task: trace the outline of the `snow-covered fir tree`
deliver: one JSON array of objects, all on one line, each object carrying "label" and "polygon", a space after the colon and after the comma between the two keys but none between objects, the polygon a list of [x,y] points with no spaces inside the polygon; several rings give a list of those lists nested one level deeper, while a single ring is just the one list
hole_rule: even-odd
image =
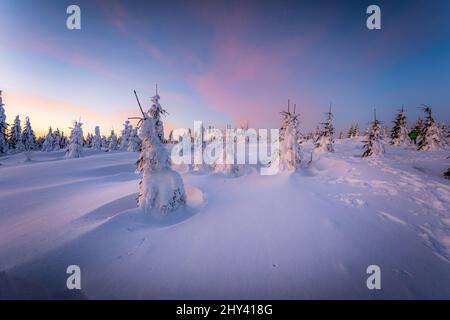
[{"label": "snow-covered fir tree", "polygon": [[440,140],[442,141],[442,145],[444,146],[448,146],[450,144],[449,137],[449,131],[448,127],[445,123],[441,123],[440,127],[439,125],[440,131]]},{"label": "snow-covered fir tree", "polygon": [[102,139],[100,134],[100,130],[99,126],[96,126],[95,129],[95,133],[93,137],[92,146],[94,150],[101,150],[102,144]]},{"label": "snow-covered fir tree", "polygon": [[130,138],[132,127],[130,124],[130,121],[126,120],[124,124],[124,126],[121,132],[121,138],[120,145],[119,149],[123,151],[127,151],[128,149]]},{"label": "snow-covered fir tree", "polygon": [[42,150],[42,147],[45,140],[45,137],[41,136],[36,138],[36,142],[35,144],[36,150]]},{"label": "snow-covered fir tree", "polygon": [[85,140],[84,145],[87,148],[92,148],[93,135],[90,133],[88,133]]},{"label": "snow-covered fir tree", "polygon": [[360,132],[358,124],[356,124],[353,129],[352,138],[355,138],[360,136]]},{"label": "snow-covered fir tree", "polygon": [[171,163],[168,151],[163,144],[158,129],[161,125],[158,120],[147,116],[142,121],[139,132],[139,136],[142,141],[142,149],[137,164],[138,171],[141,175],[141,179],[139,183],[138,206],[148,213],[156,211],[163,214],[167,214],[186,205],[186,196],[183,181],[179,173],[171,169]]},{"label": "snow-covered fir tree", "polygon": [[108,151],[112,151],[117,150],[118,146],[118,140],[116,135],[114,131],[115,130],[111,130],[110,137],[109,135],[108,142]]},{"label": "snow-covered fir tree", "polygon": [[279,151],[280,161],[280,170],[296,170],[300,166],[303,156],[302,150],[298,140],[301,135],[299,127],[299,119],[298,121],[299,114],[292,113],[288,107],[288,111],[282,111],[283,121],[280,131],[280,147]]},{"label": "snow-covered fir tree", "polygon": [[334,152],[334,146],[333,148],[334,141],[333,134],[334,136],[333,115],[331,109],[331,105],[328,113],[327,111],[327,117],[326,121],[322,123],[323,128],[320,132],[315,141],[315,152]]},{"label": "snow-covered fir tree", "polygon": [[83,150],[83,136],[82,123],[79,121],[75,121],[69,138],[69,141],[66,153],[66,157],[69,158],[77,158],[81,157]]},{"label": "snow-covered fir tree", "polygon": [[354,126],[352,125],[348,131],[347,136],[347,138],[352,138],[353,136]]},{"label": "snow-covered fir tree", "polygon": [[376,115],[376,110],[374,116],[374,120],[368,132],[365,137],[362,157],[366,157],[375,156],[379,155],[384,154],[385,151],[382,140],[382,134],[381,123],[377,120]]},{"label": "snow-covered fir tree", "polygon": [[53,144],[53,150],[57,150],[56,151],[61,149],[61,133],[58,127],[57,130],[53,132],[54,143]]},{"label": "snow-covered fir tree", "polygon": [[65,134],[64,135],[64,131],[61,131],[60,148],[62,149],[66,149],[68,145],[68,140]]},{"label": "snow-covered fir tree", "polygon": [[24,147],[22,141],[22,133],[21,122],[19,116],[17,115],[14,121],[14,123],[10,131],[9,138],[9,145],[11,149],[17,152],[23,151]]},{"label": "snow-covered fir tree", "polygon": [[163,144],[164,142],[164,127],[162,119],[161,120],[162,115],[167,114],[167,113],[162,107],[159,102],[160,98],[158,94],[158,88],[156,85],[156,94],[151,98],[152,104],[148,112],[148,116],[156,120],[156,129],[155,127],[158,136]]},{"label": "snow-covered fir tree", "polygon": [[428,151],[429,150],[436,150],[444,147],[444,143],[441,139],[441,130],[438,125],[435,121],[432,115],[432,108],[424,104],[422,110],[426,113],[426,120],[423,128],[420,134],[421,137],[418,144],[418,150]]},{"label": "snow-covered fir tree", "polygon": [[104,135],[102,135],[101,144],[102,148],[106,148],[107,149],[109,145],[108,138]]},{"label": "snow-covered fir tree", "polygon": [[394,125],[391,135],[391,144],[397,146],[405,146],[410,144],[409,131],[407,125],[406,113],[403,106],[399,112],[396,117],[395,121],[393,121]]},{"label": "snow-covered fir tree", "polygon": [[29,117],[26,117],[26,119],[24,129],[22,133],[22,142],[24,146],[24,149],[27,151],[35,150],[36,137],[33,130],[32,131],[31,123]]},{"label": "snow-covered fir tree", "polygon": [[52,128],[50,127],[43,143],[41,150],[47,152],[53,151],[54,147],[54,138],[52,130]]},{"label": "snow-covered fir tree", "polygon": [[133,128],[132,128],[129,140],[128,148],[127,150],[131,152],[136,152],[141,151],[141,144],[142,142],[138,135],[138,131],[136,127],[135,127]]},{"label": "snow-covered fir tree", "polygon": [[5,153],[8,151],[9,147],[7,135],[7,131],[8,125],[6,121],[6,118],[4,106],[2,99],[2,92],[0,89],[0,154]]}]

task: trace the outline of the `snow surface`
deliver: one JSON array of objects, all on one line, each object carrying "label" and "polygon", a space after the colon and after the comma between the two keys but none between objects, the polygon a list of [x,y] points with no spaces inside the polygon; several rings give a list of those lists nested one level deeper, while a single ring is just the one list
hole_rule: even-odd
[{"label": "snow surface", "polygon": [[[417,152],[413,148],[387,147],[383,157],[360,159],[361,143],[357,138],[336,141],[334,153],[315,154],[310,167],[292,175],[285,172],[272,176],[262,176],[256,168],[237,178],[229,178],[219,174],[191,172],[182,166],[175,167],[182,175],[186,189],[188,208],[168,218],[155,218],[136,208],[138,185],[135,162],[139,154],[130,152],[103,152],[84,149],[83,158],[65,159],[63,151],[31,153],[31,162],[25,162],[24,153],[0,158],[0,298],[170,298],[190,299],[205,298],[243,299],[348,298],[427,298],[450,299],[450,182],[441,176],[449,168],[448,151]],[[82,291],[66,290],[66,267],[72,264],[80,265]],[[368,290],[366,286],[366,268],[373,264],[380,265],[382,274],[381,290]],[[310,152],[314,146],[308,145],[305,150]]]}]

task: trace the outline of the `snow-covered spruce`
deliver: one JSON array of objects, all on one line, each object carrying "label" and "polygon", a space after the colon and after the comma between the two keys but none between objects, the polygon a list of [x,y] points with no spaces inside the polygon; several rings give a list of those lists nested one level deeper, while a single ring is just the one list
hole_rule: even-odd
[{"label": "snow-covered spruce", "polygon": [[0,154],[8,152],[9,146],[7,138],[7,131],[8,125],[6,122],[6,118],[4,106],[2,99],[2,92],[0,89]]},{"label": "snow-covered spruce", "polygon": [[450,144],[449,137],[449,131],[448,127],[445,123],[441,123],[440,127],[439,125],[440,131],[440,140],[442,141],[442,145],[444,146],[448,146]]},{"label": "snow-covered spruce", "polygon": [[102,139],[100,134],[100,130],[99,126],[96,126],[95,129],[95,133],[93,137],[92,144],[92,148],[95,150],[101,150],[102,144]]},{"label": "snow-covered spruce", "polygon": [[130,137],[132,129],[132,126],[131,126],[129,121],[127,119],[124,124],[124,126],[121,132],[121,139],[119,149],[123,151],[127,151],[129,146]]},{"label": "snow-covered spruce", "polygon": [[111,130],[110,137],[109,135],[108,142],[108,151],[112,151],[117,150],[118,146],[118,140],[116,135],[114,131],[115,130]]},{"label": "snow-covered spruce", "polygon": [[27,151],[35,150],[36,137],[33,130],[32,131],[31,123],[29,117],[26,117],[25,125],[24,129],[22,133],[22,142],[24,146],[24,149]]},{"label": "snow-covered spruce", "polygon": [[352,126],[351,127],[348,132],[347,134],[347,138],[354,138],[359,136],[360,134],[359,127],[357,123],[356,125]]},{"label": "snow-covered spruce", "polygon": [[81,157],[83,149],[83,132],[81,127],[82,123],[78,121],[75,121],[71,132],[69,140],[69,144],[67,148],[66,155],[67,158],[77,158]]},{"label": "snow-covered spruce", "polygon": [[159,97],[158,92],[156,89],[156,95],[151,98],[152,104],[147,114],[152,118],[154,119],[156,123],[155,128],[157,135],[164,144],[164,126],[162,121],[161,116],[167,113],[162,107],[159,103],[160,95]]},{"label": "snow-covered spruce", "polygon": [[299,119],[298,121],[299,114],[292,113],[288,108],[288,111],[282,111],[283,121],[282,126],[280,130],[280,145],[279,149],[280,163],[280,170],[296,170],[300,166],[303,156],[303,154],[299,143],[298,142],[301,135],[299,128]]},{"label": "snow-covered spruce", "polygon": [[61,137],[62,139],[61,133],[57,127],[57,130],[53,132],[54,141],[53,146],[53,150],[60,150],[61,148]]},{"label": "snow-covered spruce", "polygon": [[48,152],[53,151],[54,141],[53,133],[52,132],[52,128],[50,127],[44,141],[42,145],[41,151]]},{"label": "snow-covered spruce", "polygon": [[17,115],[14,121],[14,123],[10,131],[9,138],[9,145],[11,149],[17,152],[23,151],[24,147],[22,141],[22,133],[21,122],[19,116]]},{"label": "snow-covered spruce", "polygon": [[369,157],[374,156],[381,155],[385,153],[385,151],[382,140],[381,123],[377,120],[375,112],[374,120],[369,130],[365,137],[363,149],[364,149],[362,157]]},{"label": "snow-covered spruce", "polygon": [[334,146],[333,148],[334,140],[333,136],[334,134],[334,127],[332,122],[333,120],[333,115],[331,109],[331,105],[328,113],[327,111],[327,117],[326,121],[322,123],[323,128],[320,132],[315,141],[315,147],[314,151],[317,152],[334,152]]},{"label": "snow-covered spruce", "polygon": [[141,179],[139,183],[138,206],[148,212],[155,210],[164,214],[167,214],[181,207],[184,207],[186,203],[186,196],[183,181],[179,174],[171,169],[171,164],[168,151],[163,144],[157,128],[161,125],[156,118],[148,117],[142,120],[142,122],[139,132],[139,137],[142,141],[142,149],[137,164],[137,170],[141,175]]},{"label": "snow-covered spruce", "polygon": [[425,124],[420,134],[421,137],[418,146],[418,150],[426,151],[431,150],[435,150],[440,149],[444,147],[444,143],[441,139],[441,129],[435,121],[432,115],[432,110],[430,106],[424,105],[422,110],[427,114]]},{"label": "snow-covered spruce", "polygon": [[132,128],[130,136],[127,150],[131,152],[137,152],[141,151],[141,144],[142,142],[138,135],[138,131],[136,127],[134,128]]},{"label": "snow-covered spruce", "polygon": [[84,142],[84,146],[87,148],[92,148],[93,135],[90,133],[88,133]]},{"label": "snow-covered spruce", "polygon": [[410,139],[408,135],[409,131],[407,127],[407,124],[406,113],[403,106],[399,112],[396,117],[395,121],[393,121],[394,125],[391,135],[391,144],[397,146],[405,146],[410,145],[411,140]]}]

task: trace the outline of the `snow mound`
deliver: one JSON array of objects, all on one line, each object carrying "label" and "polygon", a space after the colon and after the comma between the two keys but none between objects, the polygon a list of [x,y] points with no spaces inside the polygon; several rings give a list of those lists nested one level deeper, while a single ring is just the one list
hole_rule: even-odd
[{"label": "snow mound", "polygon": [[185,189],[186,194],[187,198],[187,206],[191,208],[200,208],[204,203],[204,196],[202,191],[198,188],[191,186],[186,186]]}]

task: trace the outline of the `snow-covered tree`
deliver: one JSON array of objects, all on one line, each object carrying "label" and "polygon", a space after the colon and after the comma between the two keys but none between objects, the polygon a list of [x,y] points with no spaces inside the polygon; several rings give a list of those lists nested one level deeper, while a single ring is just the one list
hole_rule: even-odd
[{"label": "snow-covered tree", "polygon": [[347,138],[352,138],[353,136],[354,126],[352,125],[348,131],[347,136]]},{"label": "snow-covered tree", "polygon": [[164,143],[164,128],[161,116],[167,113],[162,107],[159,102],[160,98],[160,97],[156,88],[156,95],[151,98],[152,104],[147,114],[152,118],[155,119],[156,125],[155,129],[160,140]]},{"label": "snow-covered tree", "polygon": [[53,151],[54,145],[54,139],[53,135],[52,128],[50,127],[45,139],[42,146],[41,150],[47,152]]},{"label": "snow-covered tree", "polygon": [[331,105],[328,113],[327,111],[327,117],[326,121],[322,123],[323,128],[320,132],[315,141],[315,152],[334,152],[334,146],[333,148],[334,141],[333,134],[334,136],[333,115],[331,111]]},{"label": "snow-covered tree", "polygon": [[54,143],[53,144],[53,150],[60,150],[61,148],[61,133],[58,127],[57,130],[53,132]]},{"label": "snow-covered tree", "polygon": [[100,130],[99,126],[96,126],[95,129],[95,134],[93,138],[92,145],[93,149],[96,150],[101,150],[102,144],[102,139],[100,134]]},{"label": "snow-covered tree", "polygon": [[93,135],[90,133],[88,133],[84,142],[84,146],[87,148],[92,148]]},{"label": "snow-covered tree", "polygon": [[439,125],[440,131],[440,140],[442,141],[442,145],[444,146],[448,146],[450,144],[449,137],[449,131],[448,127],[445,123],[441,123],[440,127]]},{"label": "snow-covered tree", "polygon": [[128,148],[127,150],[132,152],[136,152],[141,151],[141,144],[142,142],[138,135],[138,131],[137,128],[132,128],[129,140]]},{"label": "snow-covered tree", "polygon": [[441,130],[438,125],[435,121],[432,115],[432,110],[430,106],[424,105],[422,110],[427,114],[425,124],[421,132],[421,137],[418,146],[418,150],[422,150],[426,151],[430,150],[434,150],[442,148],[445,145],[441,139]]},{"label": "snow-covered tree", "polygon": [[35,149],[36,137],[33,130],[32,129],[29,117],[26,117],[26,120],[24,129],[22,133],[22,142],[26,151],[30,151]]},{"label": "snow-covered tree", "polygon": [[108,150],[111,151],[117,150],[118,146],[118,140],[116,135],[114,131],[115,130],[111,130],[110,137],[109,135],[108,142]]},{"label": "snow-covered tree", "polygon": [[280,147],[279,151],[280,159],[280,170],[295,170],[299,167],[302,160],[303,154],[299,142],[299,138],[301,135],[299,128],[299,119],[298,121],[299,114],[292,113],[288,107],[288,111],[282,111],[283,121],[280,131]]},{"label": "snow-covered tree", "polygon": [[45,140],[45,139],[46,138],[41,136],[36,138],[36,142],[35,144],[36,150],[42,150],[42,147]]},{"label": "snow-covered tree", "polygon": [[2,92],[0,89],[0,154],[5,153],[8,151],[9,147],[7,136],[7,131],[8,125],[6,122],[6,118],[4,106],[2,99]]},{"label": "snow-covered tree", "polygon": [[360,136],[360,132],[358,124],[357,124],[353,127],[352,138],[355,138]]},{"label": "snow-covered tree", "polygon": [[380,122],[376,119],[376,111],[374,117],[374,121],[373,121],[368,133],[365,137],[362,157],[366,157],[375,156],[379,155],[384,154],[385,151],[382,140],[382,131]]},{"label": "snow-covered tree", "polygon": [[139,132],[139,137],[142,141],[142,149],[137,164],[138,171],[141,175],[141,179],[139,183],[138,206],[148,212],[150,212],[155,209],[163,214],[167,214],[181,207],[184,207],[186,203],[186,196],[183,181],[179,174],[171,169],[171,164],[168,151],[164,146],[159,135],[158,129],[161,125],[158,120],[147,116],[143,120]]},{"label": "snow-covered tree", "polygon": [[17,151],[19,152],[24,150],[24,147],[22,141],[22,133],[21,122],[19,116],[17,115],[15,119],[9,135],[9,145],[12,150]]},{"label": "snow-covered tree", "polygon": [[128,149],[128,148],[132,126],[130,125],[130,121],[126,120],[124,124],[124,126],[121,132],[121,139],[119,149],[123,151],[127,151]]},{"label": "snow-covered tree", "polygon": [[62,149],[66,149],[68,145],[68,140],[66,136],[63,131],[61,132],[60,147]]},{"label": "snow-covered tree", "polygon": [[77,158],[81,157],[83,150],[83,136],[82,123],[79,121],[74,121],[74,125],[73,125],[69,140],[69,142],[66,153],[66,157],[69,158]]},{"label": "snow-covered tree", "polygon": [[106,150],[109,146],[109,142],[108,138],[104,135],[102,135],[101,144],[102,148],[106,148]]},{"label": "snow-covered tree", "polygon": [[391,135],[391,144],[397,146],[405,146],[410,144],[410,139],[408,135],[409,133],[407,126],[407,124],[406,113],[402,105],[402,107],[396,117],[395,121],[393,121],[394,125]]}]

